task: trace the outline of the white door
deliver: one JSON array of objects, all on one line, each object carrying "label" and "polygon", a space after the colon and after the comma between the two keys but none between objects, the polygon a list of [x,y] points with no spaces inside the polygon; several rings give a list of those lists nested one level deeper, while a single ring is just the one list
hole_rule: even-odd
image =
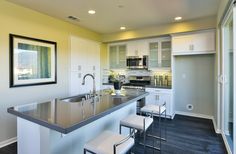
[{"label": "white door", "polygon": [[221,107],[223,112],[222,115],[222,126],[221,126],[223,131],[222,134],[227,143],[226,146],[228,150],[232,153],[236,153],[235,141],[236,137],[235,131],[236,129],[236,79],[236,56],[235,52],[236,46],[236,13],[236,9],[232,4],[227,15],[225,17],[221,26],[222,36],[221,38],[222,42],[222,55],[221,53],[222,59],[222,77],[223,77],[222,81],[221,98],[222,102],[222,106]]}]

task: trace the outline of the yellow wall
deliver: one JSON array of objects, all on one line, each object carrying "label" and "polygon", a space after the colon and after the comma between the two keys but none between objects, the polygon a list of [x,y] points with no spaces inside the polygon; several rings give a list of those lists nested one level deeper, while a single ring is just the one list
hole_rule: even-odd
[{"label": "yellow wall", "polygon": [[[0,0],[0,70],[1,74],[0,81],[0,124],[1,128],[0,135],[0,142],[16,136],[16,121],[15,117],[7,113],[7,107],[14,106],[22,104],[31,103],[37,101],[47,100],[51,98],[59,97],[63,97],[68,95],[69,67],[69,58],[70,46],[69,39],[70,35],[74,35],[85,38],[95,40],[100,42],[101,39],[100,34],[91,31],[57,19],[23,7],[13,4],[4,0]],[[57,42],[57,48],[58,46],[57,55],[57,74],[58,80],[57,84],[38,86],[25,87],[17,88],[9,88],[9,33],[11,33],[36,38],[54,41]]]},{"label": "yellow wall", "polygon": [[170,24],[161,25],[157,26],[144,28],[140,29],[133,30],[121,32],[109,34],[106,34],[102,35],[102,41],[105,42],[111,42],[124,40],[141,38],[158,36],[176,33],[183,32],[199,30],[206,29],[214,28],[216,27],[215,22],[216,24],[216,17],[214,16],[212,17],[202,18],[200,19],[188,21],[181,22],[177,22]]}]

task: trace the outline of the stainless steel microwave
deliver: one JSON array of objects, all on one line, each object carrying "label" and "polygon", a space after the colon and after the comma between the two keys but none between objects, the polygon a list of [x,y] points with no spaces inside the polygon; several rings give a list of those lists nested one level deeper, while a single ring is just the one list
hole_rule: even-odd
[{"label": "stainless steel microwave", "polygon": [[148,55],[147,57],[146,55],[142,57],[134,56],[127,57],[126,61],[127,63],[127,68],[130,69],[148,69]]}]

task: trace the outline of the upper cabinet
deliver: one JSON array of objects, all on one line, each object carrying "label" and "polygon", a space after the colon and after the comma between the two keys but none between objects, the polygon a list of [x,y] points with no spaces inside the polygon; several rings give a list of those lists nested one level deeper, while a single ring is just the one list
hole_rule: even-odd
[{"label": "upper cabinet", "polygon": [[126,58],[130,56],[141,57],[145,56],[144,55],[148,56],[149,69],[160,69],[164,68],[165,69],[169,69],[171,66],[171,38],[169,37],[162,37],[160,38],[144,39],[138,40],[134,40],[121,43],[113,43],[108,46],[109,54],[109,59],[110,69],[126,69]]},{"label": "upper cabinet", "polygon": [[215,30],[204,30],[206,31],[201,31],[192,33],[178,34],[172,36],[172,49],[173,55],[182,55],[201,54],[206,54],[215,53]]},{"label": "upper cabinet", "polygon": [[110,69],[125,69],[126,67],[126,45],[124,44],[122,45],[113,45],[109,46],[109,57]]},{"label": "upper cabinet", "polygon": [[142,57],[144,55],[148,55],[148,50],[147,41],[145,40],[135,40],[127,42],[127,56],[137,56]]},{"label": "upper cabinet", "polygon": [[171,66],[171,42],[170,38],[164,38],[162,39],[151,40],[148,42],[149,46],[149,68],[170,68]]}]

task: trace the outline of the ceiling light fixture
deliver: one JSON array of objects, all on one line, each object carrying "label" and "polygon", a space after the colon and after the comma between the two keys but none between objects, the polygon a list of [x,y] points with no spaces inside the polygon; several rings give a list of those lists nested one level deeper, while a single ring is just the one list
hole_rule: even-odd
[{"label": "ceiling light fixture", "polygon": [[89,10],[88,13],[91,14],[95,14],[97,12],[94,10]]},{"label": "ceiling light fixture", "polygon": [[122,27],[121,25],[120,30],[125,30],[127,28],[123,26]]},{"label": "ceiling light fixture", "polygon": [[178,16],[180,17],[175,17],[176,22],[177,21],[182,20],[182,17]]}]

